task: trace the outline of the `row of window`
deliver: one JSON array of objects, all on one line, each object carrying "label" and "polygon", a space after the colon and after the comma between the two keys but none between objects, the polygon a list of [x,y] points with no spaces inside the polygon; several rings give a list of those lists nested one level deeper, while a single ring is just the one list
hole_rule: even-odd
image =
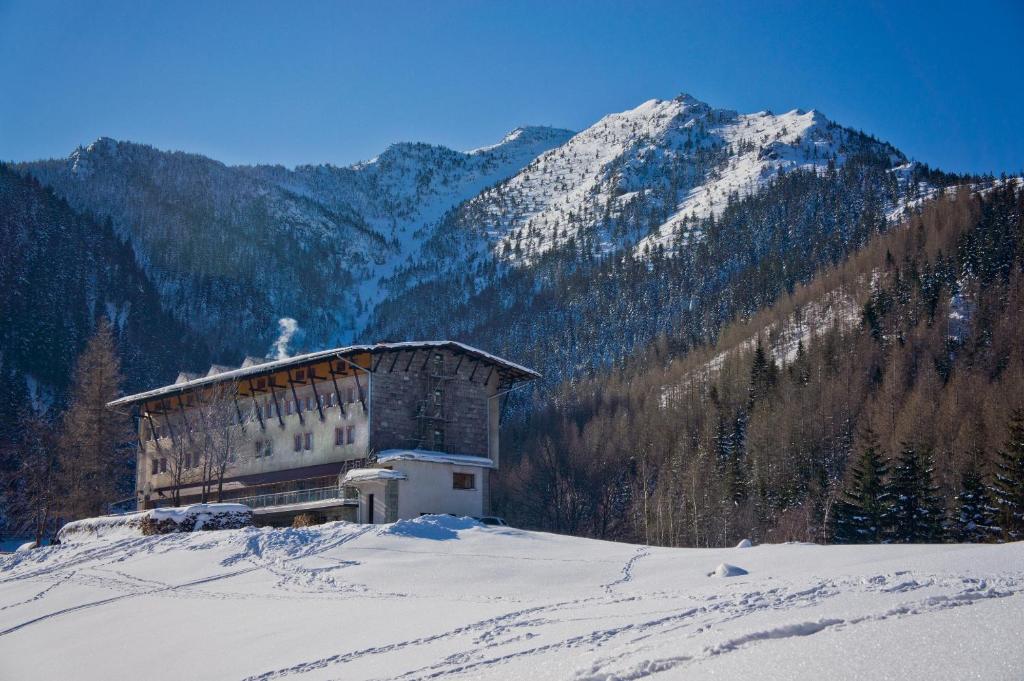
[{"label": "row of window", "polygon": [[[184,469],[198,468],[201,463],[200,454],[197,452],[186,452],[182,461]],[[151,474],[155,475],[159,473],[166,473],[168,469],[168,461],[165,456],[160,458],[155,458],[151,460]],[[229,459],[234,460],[233,454]]]},{"label": "row of window", "polygon": [[[303,398],[282,400],[284,415],[297,414],[301,411],[311,412],[317,409],[317,402],[319,401],[320,408],[327,409],[338,406],[338,396],[333,391],[319,396],[319,400],[315,400],[313,396],[307,396]],[[254,417],[268,420],[274,418],[276,414],[275,403],[268,398],[262,404],[256,403]],[[168,426],[152,423],[149,434],[149,440],[159,439],[170,436],[171,430]],[[353,403],[357,401],[358,395],[354,386],[340,391],[342,398],[348,403]],[[177,432],[187,431],[195,433],[195,429],[190,422],[187,426],[183,423],[178,425]],[[238,412],[234,420],[237,425],[244,418],[244,414]]]},{"label": "row of window", "polygon": [[[354,444],[356,437],[356,430],[355,426],[348,426],[335,428],[334,441],[335,446],[341,446]],[[312,450],[313,444],[313,433],[309,432],[303,433],[295,433],[293,440],[293,450],[296,452]]]},{"label": "row of window", "polygon": [[[319,395],[317,400],[312,396],[306,396],[297,400],[293,399],[281,400],[277,405],[279,409],[282,403],[284,415],[296,414],[302,411],[310,412],[316,410],[318,402],[321,409],[328,409],[338,406],[338,395],[332,391],[327,393]],[[261,404],[256,404],[258,415],[266,419],[274,418],[276,413],[274,400],[267,399]],[[357,401],[357,391],[353,386],[340,391],[341,397],[347,403],[353,403]]]},{"label": "row of window", "polygon": [[[356,426],[351,426],[335,428],[334,437],[334,446],[341,446],[355,444],[356,438]],[[293,452],[311,451],[314,443],[314,435],[310,432],[295,433],[293,437]],[[273,441],[268,439],[254,441],[254,458],[268,458],[273,456]],[[151,463],[151,475],[168,472],[167,458],[152,458]],[[184,463],[186,469],[199,465],[199,454],[187,453]]]}]

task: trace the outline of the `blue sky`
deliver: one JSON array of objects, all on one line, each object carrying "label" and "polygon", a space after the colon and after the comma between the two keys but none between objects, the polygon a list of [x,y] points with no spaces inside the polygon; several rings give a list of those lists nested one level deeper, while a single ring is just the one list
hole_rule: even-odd
[{"label": "blue sky", "polygon": [[0,0],[0,159],[21,160],[64,155],[101,135],[202,153],[229,163],[348,163],[372,157],[393,141],[426,141],[464,149],[491,143],[518,125],[539,123],[581,130],[605,114],[685,91],[715,106],[748,111],[817,108],[836,121],[888,140],[912,157],[951,171],[1020,171],[1024,166],[1023,100],[1024,2],[927,3],[739,2],[402,2],[398,3],[62,2]]}]

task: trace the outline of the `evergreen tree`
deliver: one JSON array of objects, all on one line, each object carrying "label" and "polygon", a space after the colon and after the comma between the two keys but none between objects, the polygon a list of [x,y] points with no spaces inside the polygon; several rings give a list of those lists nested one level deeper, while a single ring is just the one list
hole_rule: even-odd
[{"label": "evergreen tree", "polygon": [[777,368],[773,359],[769,359],[768,355],[763,346],[760,337],[758,337],[751,372],[751,376],[748,391],[748,409],[752,408],[756,403],[767,395],[775,383]]},{"label": "evergreen tree", "polygon": [[1008,427],[1008,437],[997,461],[995,479],[991,489],[993,499],[998,510],[998,517],[1005,539],[1012,541],[1024,539],[1024,409],[1017,408],[1014,412]]},{"label": "evergreen tree", "polygon": [[95,332],[78,360],[74,374],[69,406],[64,415],[60,446],[65,493],[66,513],[69,517],[85,517],[105,513],[108,504],[129,492],[134,453],[128,444],[133,439],[129,421],[125,416],[108,411],[106,404],[118,397],[121,381],[120,364],[116,354],[113,330],[105,318],[99,321]]},{"label": "evergreen tree", "polygon": [[933,484],[931,458],[928,452],[918,452],[918,446],[912,443],[904,443],[899,459],[893,469],[888,488],[891,499],[891,505],[885,516],[888,538],[897,543],[923,543],[939,541],[943,535],[942,511],[937,489]]},{"label": "evergreen tree", "polygon": [[964,468],[961,474],[960,490],[955,499],[956,504],[952,530],[954,539],[959,542],[986,542],[993,539],[997,530],[994,514],[996,510],[992,505],[980,471],[973,461]]},{"label": "evergreen tree", "polygon": [[880,543],[884,537],[884,520],[889,507],[889,499],[885,484],[887,470],[875,433],[869,429],[864,434],[864,447],[858,460],[852,465],[849,485],[843,492],[833,516],[833,538],[836,543],[848,544],[857,543]]}]

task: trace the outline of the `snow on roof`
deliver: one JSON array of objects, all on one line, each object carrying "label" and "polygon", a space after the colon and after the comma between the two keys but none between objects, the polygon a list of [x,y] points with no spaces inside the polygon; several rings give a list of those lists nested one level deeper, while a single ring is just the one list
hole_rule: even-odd
[{"label": "snow on roof", "polygon": [[360,482],[378,480],[402,480],[407,479],[406,475],[397,471],[380,468],[361,468],[357,469],[352,469],[347,472],[343,480],[344,483]]},{"label": "snow on roof", "polygon": [[212,376],[234,370],[236,368],[231,366],[214,364],[211,366],[205,376]]},{"label": "snow on roof", "polygon": [[376,458],[379,463],[398,460],[410,460],[473,466],[493,468],[495,464],[489,458],[476,456],[417,449],[408,450],[393,449],[381,451]]},{"label": "snow on roof", "polygon": [[481,361],[496,365],[501,369],[512,374],[512,379],[520,381],[533,380],[541,376],[536,371],[457,341],[442,340],[438,341],[413,341],[356,345],[320,351],[238,368],[214,375],[202,377],[119,398],[107,404],[108,408],[134,404],[228,381],[266,374],[292,367],[327,360],[338,357],[363,353],[378,354],[408,350],[447,349],[467,354]]}]

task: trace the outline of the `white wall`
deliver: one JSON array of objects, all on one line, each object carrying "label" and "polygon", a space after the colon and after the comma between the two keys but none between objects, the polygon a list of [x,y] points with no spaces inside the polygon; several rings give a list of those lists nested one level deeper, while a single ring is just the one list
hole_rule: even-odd
[{"label": "white wall", "polygon": [[[324,409],[325,420],[321,421],[316,406],[311,410],[302,412],[303,423],[297,413],[285,414],[285,401],[294,399],[290,389],[276,392],[285,427],[281,428],[277,415],[268,418],[264,415],[265,428],[261,429],[259,421],[255,419],[236,431],[239,437],[237,450],[238,462],[230,467],[226,477],[257,474],[361,458],[367,455],[368,439],[367,416],[358,400],[344,404],[345,416],[337,406]],[[169,437],[160,439],[163,454],[154,440],[144,440],[138,463],[137,476],[137,489],[142,490],[148,481],[155,488],[173,486],[172,472],[154,475],[150,473],[152,459],[169,456],[173,445]],[[355,426],[355,440],[354,444],[335,445],[335,428]],[[311,450],[294,451],[294,434],[312,432],[313,441]],[[273,442],[273,456],[255,458],[255,441],[268,439]],[[338,381],[343,400],[347,394],[347,388],[357,385],[352,377]],[[248,398],[239,398],[239,405],[244,416],[252,414],[252,401]],[[317,382],[317,391],[321,396],[334,391],[331,381]],[[310,386],[296,386],[296,393],[301,401],[314,394]],[[146,420],[142,419],[139,436],[145,437],[149,430]],[[153,416],[158,426],[166,426],[163,416]],[[261,405],[271,399],[268,395],[262,395],[256,399]],[[172,415],[172,423],[177,430],[180,426],[176,415]],[[199,477],[199,472],[194,470],[194,475],[186,478],[186,482]]]},{"label": "white wall", "polygon": [[[424,513],[449,513],[468,516],[483,516],[483,486],[487,484],[487,468],[418,461],[407,461],[399,460],[393,462],[393,468],[407,475],[409,479],[398,482],[398,517],[402,519],[407,518],[414,518]],[[454,472],[474,474],[475,478],[475,489],[471,490],[452,489],[453,477]]]},{"label": "white wall", "polygon": [[[373,519],[375,524],[387,523],[386,481],[365,481],[358,484],[360,496],[357,517],[357,522],[364,523],[369,522],[368,502],[371,493],[374,497]],[[399,496],[402,492],[401,485],[406,481],[399,481]]]}]

